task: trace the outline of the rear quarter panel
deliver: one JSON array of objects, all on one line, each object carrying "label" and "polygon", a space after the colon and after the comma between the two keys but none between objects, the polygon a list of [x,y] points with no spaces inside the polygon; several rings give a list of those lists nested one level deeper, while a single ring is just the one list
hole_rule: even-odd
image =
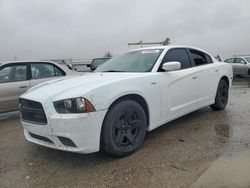
[{"label": "rear quarter panel", "polygon": [[227,63],[223,62],[217,62],[218,67],[220,68],[220,72],[221,78],[224,76],[225,76],[229,79],[229,83],[230,87],[232,86],[233,74],[233,69],[231,65]]}]

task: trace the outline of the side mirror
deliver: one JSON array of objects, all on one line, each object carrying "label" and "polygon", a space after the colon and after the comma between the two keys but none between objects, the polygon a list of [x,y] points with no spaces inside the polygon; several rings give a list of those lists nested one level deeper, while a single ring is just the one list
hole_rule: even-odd
[{"label": "side mirror", "polygon": [[91,69],[93,71],[97,69],[97,66],[93,65],[92,64]]},{"label": "side mirror", "polygon": [[89,67],[91,67],[91,64],[87,64],[86,66]]},{"label": "side mirror", "polygon": [[182,63],[178,62],[172,61],[174,62],[169,62],[165,63],[162,65],[162,69],[165,71],[174,71],[182,69],[181,68],[181,64]]}]

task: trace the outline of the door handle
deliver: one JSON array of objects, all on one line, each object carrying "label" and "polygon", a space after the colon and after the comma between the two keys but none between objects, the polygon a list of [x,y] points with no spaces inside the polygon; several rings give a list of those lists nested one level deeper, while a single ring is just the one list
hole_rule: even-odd
[{"label": "door handle", "polygon": [[215,72],[219,72],[219,69],[215,69]]},{"label": "door handle", "polygon": [[198,78],[198,76],[194,76],[191,78],[196,79]]},{"label": "door handle", "polygon": [[21,86],[18,88],[22,89],[27,88],[27,86]]}]

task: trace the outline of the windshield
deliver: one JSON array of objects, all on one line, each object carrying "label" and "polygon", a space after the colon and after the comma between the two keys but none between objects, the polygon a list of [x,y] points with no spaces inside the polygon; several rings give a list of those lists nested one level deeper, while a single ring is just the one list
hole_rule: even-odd
[{"label": "windshield", "polygon": [[126,53],[116,57],[110,60],[96,69],[96,72],[150,72],[158,59],[163,50],[161,49],[148,49],[146,50],[139,50]]},{"label": "windshield", "polygon": [[92,66],[93,64],[96,68],[97,67],[101,65],[110,59],[106,58],[104,59],[94,59],[92,62]]},{"label": "windshield", "polygon": [[246,59],[249,64],[250,62],[250,57],[245,57],[245,59]]}]

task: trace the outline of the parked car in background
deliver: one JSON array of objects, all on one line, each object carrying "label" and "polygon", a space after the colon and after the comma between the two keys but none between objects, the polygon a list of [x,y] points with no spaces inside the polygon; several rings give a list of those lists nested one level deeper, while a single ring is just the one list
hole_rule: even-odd
[{"label": "parked car in background", "polygon": [[240,57],[235,57],[226,59],[225,62],[231,64],[232,66],[234,75],[250,75],[250,56],[238,56]]},{"label": "parked car in background", "polygon": [[71,61],[73,69],[77,71],[78,72],[82,72],[82,73],[86,72],[90,72],[90,68],[88,66],[91,62],[93,60],[89,59],[72,59],[72,61]]},{"label": "parked car in background", "polygon": [[91,153],[101,150],[117,157],[126,156],[134,152],[142,145],[146,133],[170,121],[196,110],[209,105],[215,110],[223,110],[227,105],[231,83],[233,78],[232,67],[226,63],[218,61],[206,52],[197,48],[181,46],[158,46],[160,47],[145,48],[133,50],[113,58],[97,68],[95,72],[69,79],[50,81],[33,88],[20,97],[21,122],[24,128],[25,137],[28,141],[51,148],[80,153]]},{"label": "parked car in background", "polygon": [[31,62],[25,61],[19,61],[17,62],[6,62],[0,64],[0,112],[7,112],[19,109],[18,108],[18,100],[19,96],[33,86],[46,81],[60,77],[76,74],[65,66],[62,66],[54,62],[46,61],[39,62],[29,61]]},{"label": "parked car in background", "polygon": [[111,59],[112,58],[104,57],[102,58],[96,58],[92,60],[91,64],[88,65],[89,68],[90,66],[91,71],[93,71],[101,65],[105,63],[107,61]]}]

